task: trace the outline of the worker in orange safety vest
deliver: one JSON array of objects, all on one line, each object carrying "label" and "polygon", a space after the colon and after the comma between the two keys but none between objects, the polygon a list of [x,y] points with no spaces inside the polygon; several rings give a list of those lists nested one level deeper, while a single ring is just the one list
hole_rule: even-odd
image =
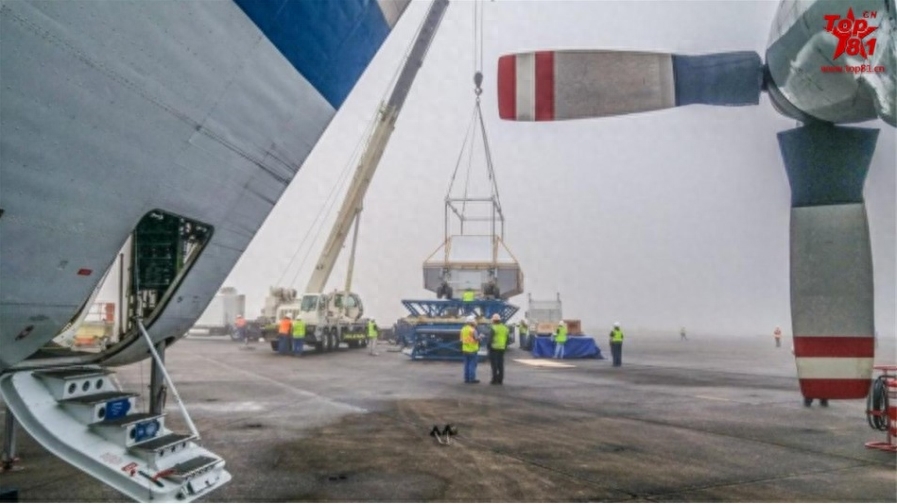
[{"label": "worker in orange safety vest", "polygon": [[246,334],[246,321],[242,314],[238,314],[235,320],[235,334],[238,340],[245,342],[249,341]]},{"label": "worker in orange safety vest", "polygon": [[284,355],[291,355],[292,322],[287,314],[284,314],[278,325],[278,353]]}]

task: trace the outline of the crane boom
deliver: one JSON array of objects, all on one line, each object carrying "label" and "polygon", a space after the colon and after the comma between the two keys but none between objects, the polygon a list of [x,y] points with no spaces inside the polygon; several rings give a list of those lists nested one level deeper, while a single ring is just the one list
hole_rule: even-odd
[{"label": "crane boom", "polygon": [[305,292],[323,292],[340,251],[343,246],[353,221],[357,219],[362,209],[364,197],[394,129],[395,122],[401,110],[448,4],[448,0],[434,0],[397,79],[394,87],[387,102],[381,105],[376,124],[368,141],[367,146],[360,160],[333,227],[309,281]]}]

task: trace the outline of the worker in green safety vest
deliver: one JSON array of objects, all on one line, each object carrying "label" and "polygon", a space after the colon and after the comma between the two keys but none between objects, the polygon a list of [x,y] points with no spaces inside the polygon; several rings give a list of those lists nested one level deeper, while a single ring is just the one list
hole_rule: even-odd
[{"label": "worker in green safety vest", "polygon": [[377,340],[379,335],[378,328],[374,319],[373,318],[369,320],[367,325],[369,352],[370,355],[375,356],[379,355],[375,350]]},{"label": "worker in green safety vest", "polygon": [[518,341],[521,348],[524,348],[528,346],[529,329],[526,321],[527,320],[523,319],[518,322],[517,328],[518,330]]},{"label": "worker in green safety vest", "polygon": [[615,321],[613,330],[609,333],[610,344],[613,360],[613,367],[621,367],[622,363],[622,347],[624,335],[620,327],[620,323]]},{"label": "worker in green safety vest", "polygon": [[465,315],[469,315],[473,314],[473,308],[468,304],[476,300],[475,292],[469,287],[465,289],[462,295],[462,301],[464,304],[463,312]]},{"label": "worker in green safety vest", "polygon": [[488,348],[492,375],[492,379],[490,383],[494,385],[502,385],[504,374],[504,356],[507,346],[509,331],[508,327],[502,323],[501,318],[499,314],[493,314],[491,327],[492,333]]},{"label": "worker in green safety vest", "polygon": [[479,339],[476,329],[476,316],[470,315],[465,318],[465,323],[460,332],[461,347],[464,358],[464,381],[471,384],[480,382],[476,378],[476,371],[479,346]]},{"label": "worker in green safety vest", "polygon": [[294,356],[302,356],[304,344],[304,340],[306,335],[306,323],[297,315],[292,325],[292,333],[293,343],[292,347]]},{"label": "worker in green safety vest", "polygon": [[554,359],[564,359],[565,344],[567,340],[567,334],[568,330],[564,320],[560,321],[554,334],[555,346]]}]

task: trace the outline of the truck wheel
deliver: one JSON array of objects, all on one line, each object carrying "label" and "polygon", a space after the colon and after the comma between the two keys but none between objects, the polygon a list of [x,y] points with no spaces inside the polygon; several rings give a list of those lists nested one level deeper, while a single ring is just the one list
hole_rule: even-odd
[{"label": "truck wheel", "polygon": [[338,350],[339,346],[339,336],[336,332],[332,332],[330,336],[330,351],[334,351]]}]

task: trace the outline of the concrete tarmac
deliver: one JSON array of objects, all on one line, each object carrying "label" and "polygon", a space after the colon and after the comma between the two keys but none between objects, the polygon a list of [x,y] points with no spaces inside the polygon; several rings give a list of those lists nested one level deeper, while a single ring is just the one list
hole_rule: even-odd
[{"label": "concrete tarmac", "polygon": [[[296,357],[277,356],[266,343],[251,344],[249,350],[226,338],[187,337],[167,351],[167,367],[203,438],[202,444],[225,458],[234,481],[204,499],[210,502],[274,502],[307,501],[372,502],[470,501],[475,502],[681,501],[786,502],[896,502],[895,455],[863,447],[866,441],[885,441],[885,434],[867,427],[864,401],[831,401],[830,407],[803,407],[788,339],[777,349],[771,336],[734,338],[690,333],[688,342],[672,331],[668,334],[627,333],[621,369],[610,366],[607,339],[596,339],[607,360],[564,360],[569,367],[543,367],[524,362],[532,357],[516,348],[507,352],[505,385],[489,386],[489,362],[479,363],[477,385],[464,384],[461,362],[414,362],[382,342],[375,357],[362,348]],[[22,502],[114,502],[128,499],[49,454],[19,429],[19,470],[1,475],[3,485],[17,487]],[[144,392],[149,383],[149,361],[117,370],[124,388]],[[453,444],[443,447],[428,435],[432,426],[452,424],[460,431]],[[885,340],[877,348],[877,363],[895,364],[894,341]],[[186,432],[173,398],[169,394],[167,426]]]}]

